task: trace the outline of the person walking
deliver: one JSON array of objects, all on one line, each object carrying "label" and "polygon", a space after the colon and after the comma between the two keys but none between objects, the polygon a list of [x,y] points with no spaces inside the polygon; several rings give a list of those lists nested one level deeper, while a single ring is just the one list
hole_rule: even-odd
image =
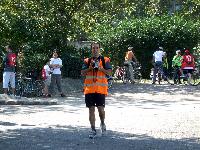
[{"label": "person walking", "polygon": [[98,110],[101,123],[100,125],[101,129],[102,135],[104,134],[106,130],[105,119],[105,109],[104,111],[105,103],[105,98],[107,94],[108,96],[108,82],[106,76],[107,75],[111,75],[112,69],[110,62],[110,60],[108,57],[104,57],[100,55],[100,43],[94,42],[91,45],[92,54],[92,58],[85,58],[83,66],[81,72],[82,75],[85,76],[84,85],[84,90],[86,107],[90,108],[89,109],[89,119],[91,127],[91,131],[89,135],[89,138],[94,138],[97,134],[95,126],[95,108],[96,106]]},{"label": "person walking", "polygon": [[15,53],[12,52],[12,49],[10,45],[7,45],[5,48],[7,53],[6,54],[4,58],[3,59],[3,84],[4,94],[8,94],[8,91],[9,81],[12,89],[12,94],[10,95],[13,99],[14,98],[15,92],[15,79],[16,65],[16,61],[17,57]]},{"label": "person walking", "polygon": [[[52,71],[51,80],[50,89],[50,93],[54,93],[54,86],[57,85],[58,89],[59,92],[61,97],[65,97],[65,95],[62,90],[61,81],[61,77],[62,79],[61,73],[62,61],[59,57],[58,59],[58,55],[57,51],[55,51],[53,52],[53,56],[50,60],[50,67]],[[51,94],[48,95],[51,97]]]}]

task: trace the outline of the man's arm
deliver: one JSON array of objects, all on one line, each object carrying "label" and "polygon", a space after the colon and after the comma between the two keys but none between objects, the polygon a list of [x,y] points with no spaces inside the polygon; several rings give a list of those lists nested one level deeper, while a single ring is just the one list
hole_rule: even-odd
[{"label": "man's arm", "polygon": [[7,53],[3,58],[2,64],[3,70],[5,68],[8,61],[7,57]]},{"label": "man's arm", "polygon": [[136,61],[134,62],[138,62],[138,61],[135,55],[133,53],[133,59]]},{"label": "man's arm", "polygon": [[152,63],[153,65],[155,62],[155,56],[153,54]]},{"label": "man's arm", "polygon": [[101,71],[107,75],[112,75],[112,69],[104,69],[103,67],[98,69],[100,71]]},{"label": "man's arm", "polygon": [[60,68],[64,65],[62,65],[62,61],[61,58],[57,64],[53,64],[53,61],[51,59],[50,63],[50,67],[56,69],[56,68]]},{"label": "man's arm", "polygon": [[89,68],[83,69],[81,71],[81,75],[84,76],[89,72],[93,70],[93,69],[90,65]]},{"label": "man's arm", "polygon": [[101,71],[107,75],[111,76],[112,74],[112,67],[110,63],[110,59],[106,57],[105,58],[105,62],[106,60],[105,65],[104,67],[106,68],[101,67],[100,66],[99,71]]},{"label": "man's arm", "polygon": [[93,68],[90,64],[89,66],[88,63],[89,59],[85,59],[83,64],[82,67],[81,71],[81,75],[84,76],[89,72],[93,70]]}]

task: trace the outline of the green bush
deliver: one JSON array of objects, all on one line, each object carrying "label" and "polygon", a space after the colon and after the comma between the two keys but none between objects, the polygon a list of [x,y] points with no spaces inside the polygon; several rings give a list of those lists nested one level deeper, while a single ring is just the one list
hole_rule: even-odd
[{"label": "green bush", "polygon": [[65,53],[61,56],[63,57],[61,58],[63,62],[62,73],[64,77],[79,78],[80,78],[81,73],[80,73],[82,65],[82,61],[81,61],[80,57],[71,56],[67,53]]}]

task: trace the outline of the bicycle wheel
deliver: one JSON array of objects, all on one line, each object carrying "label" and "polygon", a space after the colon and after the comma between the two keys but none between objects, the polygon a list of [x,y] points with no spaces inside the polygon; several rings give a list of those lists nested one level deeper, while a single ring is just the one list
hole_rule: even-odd
[{"label": "bicycle wheel", "polygon": [[24,90],[23,85],[20,81],[17,81],[15,89],[16,96],[18,96],[22,97],[23,95]]},{"label": "bicycle wheel", "polygon": [[199,77],[195,74],[189,74],[188,77],[188,84],[190,85],[194,85],[194,86],[198,84],[199,83],[198,78]]},{"label": "bicycle wheel", "polygon": [[158,72],[158,83],[161,84],[162,77],[160,72]]},{"label": "bicycle wheel", "polygon": [[129,72],[128,67],[125,67],[124,69],[124,73],[122,77],[122,80],[125,85],[129,80]]},{"label": "bicycle wheel", "polygon": [[142,79],[142,76],[140,72],[138,71],[137,70],[134,74],[134,79],[135,83],[140,83]]},{"label": "bicycle wheel", "polygon": [[24,91],[23,96],[28,97],[26,98],[32,97],[33,91],[32,93],[33,86],[32,81],[26,80],[28,81],[25,81]]},{"label": "bicycle wheel", "polygon": [[35,96],[39,97],[43,95],[43,91],[42,93],[43,87],[43,82],[39,80],[36,80],[34,84],[35,85],[34,90],[35,88]]},{"label": "bicycle wheel", "polygon": [[128,80],[126,73],[125,73],[122,78],[123,83],[125,84],[129,81]]}]

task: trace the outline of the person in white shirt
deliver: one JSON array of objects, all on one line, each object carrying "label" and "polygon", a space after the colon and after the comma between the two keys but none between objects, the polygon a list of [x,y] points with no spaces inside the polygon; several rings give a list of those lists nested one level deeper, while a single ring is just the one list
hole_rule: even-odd
[{"label": "person in white shirt", "polygon": [[51,78],[51,82],[50,89],[52,94],[54,91],[54,85],[57,85],[58,89],[58,90],[60,93],[61,97],[65,97],[65,96],[62,91],[61,82],[61,73],[62,61],[59,57],[58,59],[58,55],[57,51],[55,51],[53,52],[53,56],[50,60],[50,66],[52,73]]},{"label": "person in white shirt", "polygon": [[167,78],[164,74],[163,69],[163,57],[165,56],[165,52],[163,51],[163,47],[159,47],[158,50],[156,50],[153,54],[153,59],[154,69],[153,76],[153,80],[152,84],[155,84],[156,80],[156,75],[158,71],[158,67],[159,68],[161,69],[161,73],[165,80],[167,80]]}]

